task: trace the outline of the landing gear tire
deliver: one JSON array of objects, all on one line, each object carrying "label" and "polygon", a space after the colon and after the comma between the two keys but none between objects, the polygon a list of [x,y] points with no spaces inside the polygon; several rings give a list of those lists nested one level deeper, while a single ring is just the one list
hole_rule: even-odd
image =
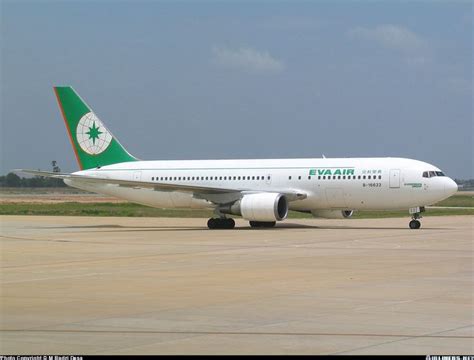
[{"label": "landing gear tire", "polygon": [[216,229],[217,227],[217,219],[213,218],[210,218],[207,223],[208,228],[211,229]]},{"label": "landing gear tire", "polygon": [[421,224],[419,220],[413,219],[415,220],[411,220],[409,224],[410,229],[419,229],[421,226]]},{"label": "landing gear tire", "polygon": [[260,227],[263,228],[271,228],[275,226],[276,224],[276,222],[275,221],[271,222],[267,222],[253,221],[249,221],[250,226],[254,228]]},{"label": "landing gear tire", "polygon": [[208,228],[211,229],[232,229],[235,227],[235,223],[234,219],[230,218],[210,218],[207,223]]}]

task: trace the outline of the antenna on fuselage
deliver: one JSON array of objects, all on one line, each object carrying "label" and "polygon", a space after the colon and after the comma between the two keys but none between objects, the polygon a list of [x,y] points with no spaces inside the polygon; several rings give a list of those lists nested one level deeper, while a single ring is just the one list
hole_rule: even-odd
[{"label": "antenna on fuselage", "polygon": [[322,158],[326,159],[325,158],[327,157],[323,154],[322,153]]}]

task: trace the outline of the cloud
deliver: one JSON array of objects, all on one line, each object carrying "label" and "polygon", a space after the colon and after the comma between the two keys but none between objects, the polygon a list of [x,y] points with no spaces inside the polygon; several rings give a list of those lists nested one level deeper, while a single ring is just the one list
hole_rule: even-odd
[{"label": "cloud", "polygon": [[427,50],[427,42],[421,37],[412,31],[404,27],[395,25],[385,24],[387,25],[382,25],[372,28],[356,27],[348,32],[349,36],[358,39],[370,41],[374,42],[386,48],[396,50],[406,54],[415,54],[419,55]]},{"label": "cloud", "polygon": [[213,57],[213,62],[218,65],[226,68],[237,69],[255,73],[278,73],[284,70],[284,66],[283,62],[273,57],[267,51],[260,51],[250,48],[246,48],[242,47],[238,49],[232,49],[219,47],[215,47],[212,49]]}]

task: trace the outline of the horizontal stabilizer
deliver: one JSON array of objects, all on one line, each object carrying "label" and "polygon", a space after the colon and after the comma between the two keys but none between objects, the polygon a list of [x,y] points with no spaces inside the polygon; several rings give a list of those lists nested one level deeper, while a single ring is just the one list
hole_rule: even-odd
[{"label": "horizontal stabilizer", "polygon": [[39,176],[57,178],[66,178],[70,176],[71,174],[66,173],[62,173],[45,171],[26,169],[14,169],[13,172],[18,173],[22,173]]}]

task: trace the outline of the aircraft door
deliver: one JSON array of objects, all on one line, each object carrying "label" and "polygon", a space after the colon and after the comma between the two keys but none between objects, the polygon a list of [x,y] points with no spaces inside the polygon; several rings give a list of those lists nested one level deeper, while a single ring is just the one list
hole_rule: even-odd
[{"label": "aircraft door", "polygon": [[400,169],[392,169],[390,170],[389,179],[389,187],[392,188],[400,188]]}]

